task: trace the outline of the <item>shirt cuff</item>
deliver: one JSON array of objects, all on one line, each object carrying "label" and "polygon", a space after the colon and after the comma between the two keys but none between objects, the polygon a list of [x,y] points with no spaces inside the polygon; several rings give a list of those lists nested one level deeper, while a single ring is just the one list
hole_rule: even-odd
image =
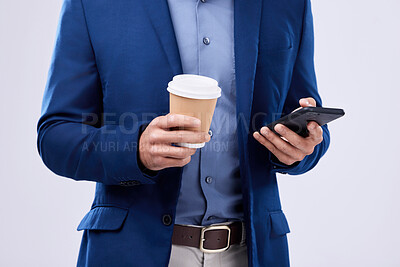
[{"label": "shirt cuff", "polygon": [[300,164],[301,161],[298,161],[290,165],[285,164],[280,161],[279,160],[276,156],[271,153],[269,153],[270,162],[272,163],[273,168],[277,170],[279,172],[283,174],[287,174],[287,170],[288,171],[296,167]]}]

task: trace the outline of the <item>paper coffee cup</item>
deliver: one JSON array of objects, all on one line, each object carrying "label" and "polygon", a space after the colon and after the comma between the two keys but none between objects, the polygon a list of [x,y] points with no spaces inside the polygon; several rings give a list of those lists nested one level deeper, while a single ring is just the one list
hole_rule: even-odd
[{"label": "paper coffee cup", "polygon": [[[181,74],[174,77],[172,81],[168,83],[168,87],[167,89],[170,94],[170,113],[185,115],[198,118],[201,122],[201,126],[200,129],[186,129],[189,130],[194,130],[203,132],[207,132],[209,131],[217,100],[221,95],[221,89],[218,85],[217,81],[211,78],[204,76],[188,74]],[[177,145],[190,148],[199,148],[204,147],[205,143],[178,143]]]}]

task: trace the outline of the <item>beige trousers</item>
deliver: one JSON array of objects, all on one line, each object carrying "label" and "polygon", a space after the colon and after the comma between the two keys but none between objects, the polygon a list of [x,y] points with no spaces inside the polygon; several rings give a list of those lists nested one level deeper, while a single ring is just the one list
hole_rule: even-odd
[{"label": "beige trousers", "polygon": [[168,267],[248,267],[247,248],[246,243],[242,241],[242,243],[240,244],[231,245],[228,250],[222,252],[216,253],[203,253],[199,248],[195,248],[186,246],[176,245],[172,245],[172,249],[170,257],[170,261]]},{"label": "beige trousers", "polygon": [[245,245],[241,246],[241,245],[236,244],[231,246],[228,250],[218,253],[204,253],[199,250],[201,249],[186,246],[172,245],[172,248],[170,260],[168,267],[248,267],[247,250],[247,246]]}]

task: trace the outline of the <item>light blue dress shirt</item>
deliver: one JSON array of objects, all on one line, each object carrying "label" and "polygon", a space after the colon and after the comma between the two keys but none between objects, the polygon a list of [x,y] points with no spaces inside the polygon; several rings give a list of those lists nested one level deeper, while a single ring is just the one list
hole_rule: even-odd
[{"label": "light blue dress shirt", "polygon": [[207,76],[217,80],[222,90],[222,96],[218,99],[211,126],[211,140],[204,148],[200,149],[193,155],[190,163],[183,168],[182,184],[178,201],[175,222],[179,224],[206,225],[233,220],[243,220],[242,196],[239,163],[237,135],[235,70],[234,59],[234,0],[168,0],[169,7],[176,36],[182,64],[183,72],[189,74],[197,74]]}]

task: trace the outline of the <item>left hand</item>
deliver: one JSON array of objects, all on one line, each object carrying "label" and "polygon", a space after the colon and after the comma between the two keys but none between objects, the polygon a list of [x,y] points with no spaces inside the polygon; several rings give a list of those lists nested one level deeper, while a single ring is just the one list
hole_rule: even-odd
[{"label": "left hand", "polygon": [[[282,124],[277,124],[274,128],[275,131],[281,135],[281,137],[277,135],[265,126],[261,128],[260,132],[254,132],[253,137],[270,151],[283,163],[287,165],[291,165],[298,161],[303,160],[308,155],[312,154],[316,145],[322,142],[323,138],[323,129],[315,122],[313,121],[308,123],[307,128],[309,132],[309,136],[305,138],[299,135]],[[310,106],[315,107],[317,102],[312,98],[303,98],[299,101],[301,108]]]}]

